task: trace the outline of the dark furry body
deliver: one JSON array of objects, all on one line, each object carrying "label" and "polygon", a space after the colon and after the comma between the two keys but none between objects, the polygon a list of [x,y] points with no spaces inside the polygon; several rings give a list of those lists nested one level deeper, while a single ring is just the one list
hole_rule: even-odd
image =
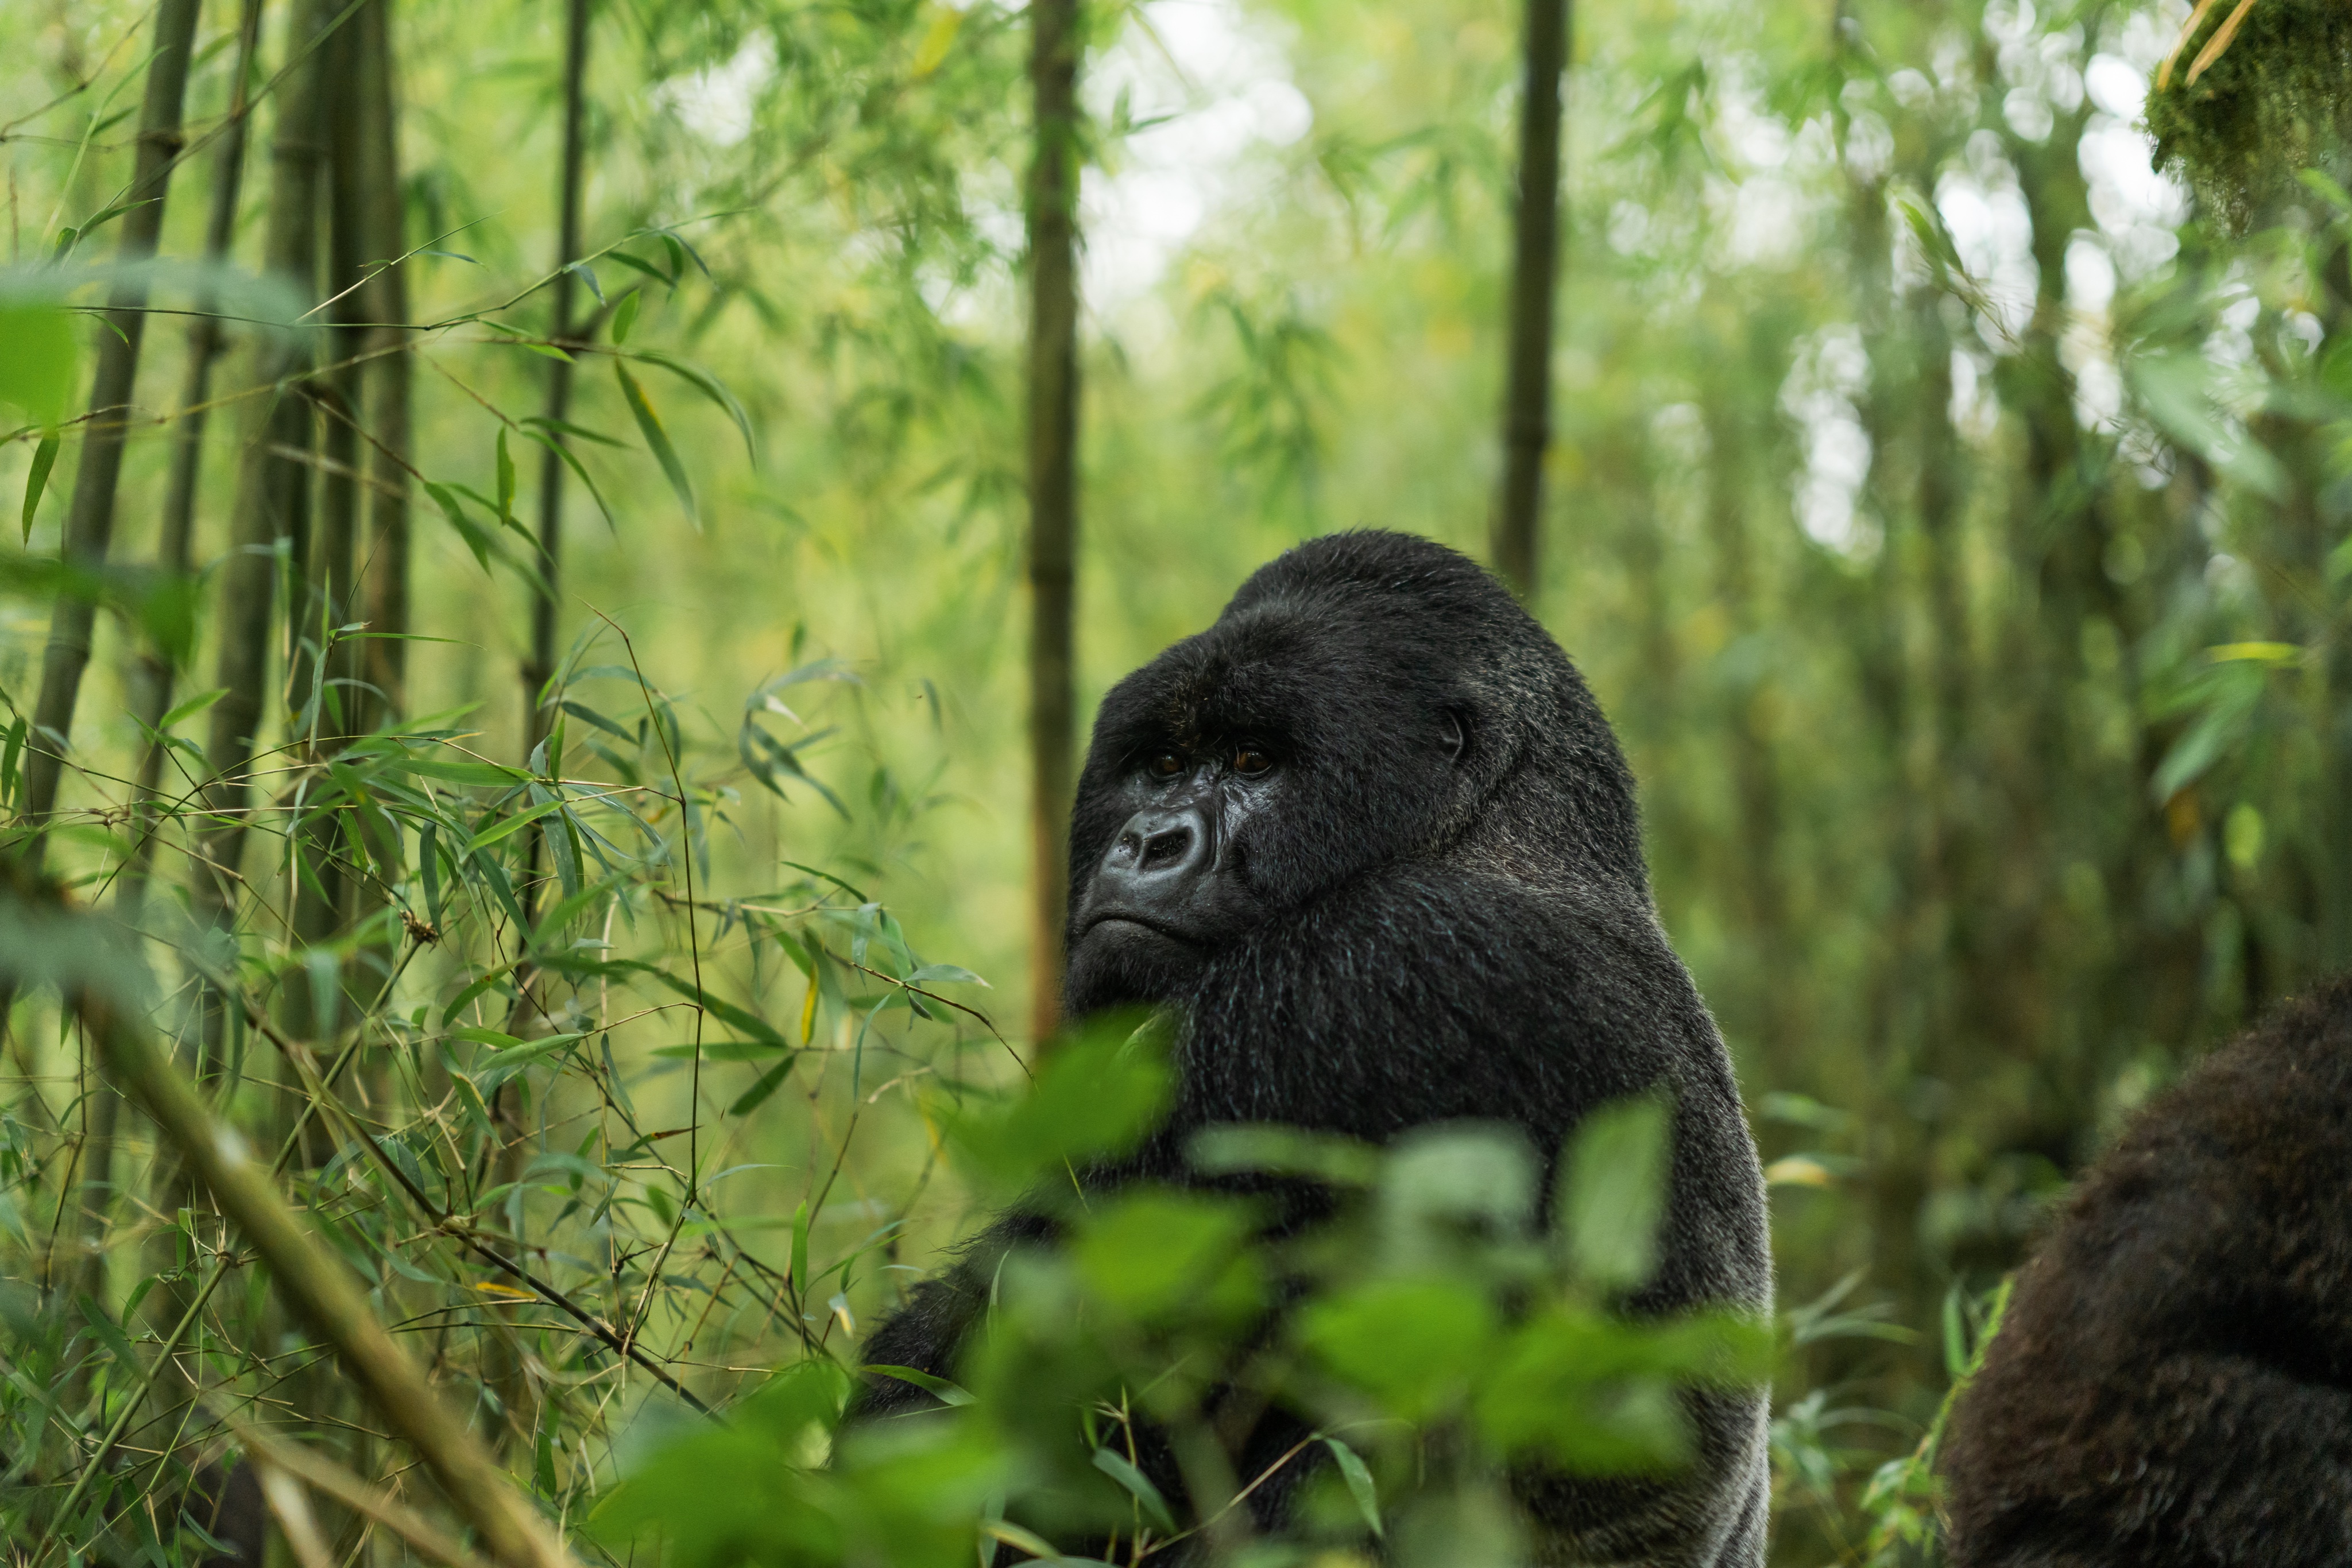
[{"label": "dark furry body", "polygon": [[2338,981],[2289,1007],[2194,1070],[2145,1112],[2079,1185],[2056,1228],[2021,1274],[1982,1371],[1957,1406],[1945,1457],[1951,1559],[1958,1568],[2194,1568],[2352,1563],[2352,982]]},{"label": "dark furry body", "polygon": [[[1647,1312],[1719,1303],[1764,1310],[1771,1294],[1762,1184],[1724,1046],[1658,925],[1647,886],[1631,779],[1600,709],[1558,646],[1483,570],[1448,549],[1402,535],[1366,533],[1323,538],[1254,575],[1211,631],[1175,645],[1107,696],[1081,782],[1073,826],[1071,1012],[1135,1002],[1172,1003],[1186,1022],[1177,1047],[1178,1100],[1166,1125],[1139,1155],[1091,1180],[1187,1179],[1181,1151],[1192,1130],[1222,1122],[1279,1122],[1383,1143],[1408,1127],[1459,1118],[1517,1122],[1549,1157],[1592,1106],[1655,1087],[1673,1092],[1676,1134],[1661,1270],[1633,1304]],[[1685,1482],[1600,1485],[1535,1476],[1521,1490],[1549,1533],[1544,1562],[1760,1564],[1766,1478],[1762,1394],[1698,1399],[1702,1462]],[[1135,758],[1163,743],[1213,756],[1222,736],[1276,737],[1285,765],[1270,786],[1210,778],[1242,925],[1199,943],[1085,925],[1091,883],[1122,824],[1160,797]],[[925,1285],[873,1336],[866,1360],[945,1374],[977,1313],[993,1255],[1045,1227],[1018,1214],[1001,1220],[963,1264]],[[874,1414],[927,1403],[909,1385],[884,1381],[866,1400]],[[1297,1434],[1277,1416],[1249,1447],[1278,1454]],[[1289,1489],[1268,1486],[1255,1500],[1272,1523]]]}]

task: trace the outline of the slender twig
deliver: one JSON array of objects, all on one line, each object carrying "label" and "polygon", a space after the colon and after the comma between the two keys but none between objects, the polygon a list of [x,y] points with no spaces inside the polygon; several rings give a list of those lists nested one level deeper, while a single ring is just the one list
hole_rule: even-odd
[{"label": "slender twig", "polygon": [[[590,611],[612,628],[621,640],[646,705],[651,727],[660,740],[681,815],[680,859],[688,904],[695,900],[692,833],[688,800],[679,763],[667,727],[656,708],[627,631],[603,611],[591,604]],[[703,1059],[704,1011],[698,1000],[688,1112],[697,1131],[690,1133],[687,1205],[697,1202],[698,1189],[699,1081]],[[687,921],[690,963],[698,998],[705,994],[698,925],[690,913]]]},{"label": "slender twig", "polygon": [[570,1317],[611,1349],[628,1357],[698,1412],[713,1415],[709,1406],[655,1362],[635,1348],[633,1335],[626,1340],[558,1289],[489,1246],[471,1226],[441,1209],[384,1151],[375,1138],[319,1079],[316,1068],[308,1061],[308,1049],[283,1035],[251,999],[239,990],[238,998],[249,1026],[279,1051],[299,1078],[307,1096],[326,1107],[369,1155],[371,1160],[393,1180],[437,1232],[447,1235]]}]

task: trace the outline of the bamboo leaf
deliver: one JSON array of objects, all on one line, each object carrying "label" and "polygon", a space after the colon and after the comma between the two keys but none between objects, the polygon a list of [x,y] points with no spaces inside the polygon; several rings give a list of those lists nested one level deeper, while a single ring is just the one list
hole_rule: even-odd
[{"label": "bamboo leaf", "polygon": [[583,280],[601,306],[607,303],[604,294],[592,267],[586,262],[573,262],[567,265],[564,270],[576,275]]},{"label": "bamboo leaf", "polygon": [[757,466],[757,452],[751,423],[739,400],[715,375],[697,365],[656,350],[640,350],[635,357],[659,366],[689,382],[730,416],[744,441],[748,455]]},{"label": "bamboo leaf", "polygon": [[1333,1456],[1349,1492],[1369,1526],[1376,1536],[1385,1536],[1379,1511],[1376,1484],[1367,1466],[1349,1446],[1335,1437],[1325,1437],[1322,1440]]},{"label": "bamboo leaf", "polygon": [[[617,522],[599,488],[574,455],[562,443],[537,430],[526,428],[523,434],[555,454],[579,480],[591,496],[611,530],[617,536]],[[562,428],[593,440],[603,441],[606,439],[566,425]]]},{"label": "bamboo leaf", "polygon": [[496,509],[503,523],[512,527],[514,521],[512,505],[516,490],[516,471],[510,454],[506,428],[502,426],[498,432],[495,449]]},{"label": "bamboo leaf", "polygon": [[796,1061],[795,1057],[789,1056],[777,1063],[760,1078],[756,1083],[730,1105],[726,1113],[730,1115],[742,1115],[756,1108],[772,1096],[786,1078]]},{"label": "bamboo leaf", "polygon": [[649,448],[653,451],[692,525],[699,531],[701,523],[688,475],[659,419],[636,380],[629,372],[625,363],[616,359],[614,365],[623,396]]},{"label": "bamboo leaf", "polygon": [[216,688],[191,697],[171,709],[161,720],[156,727],[158,730],[167,732],[176,724],[206,709],[226,694],[226,688]]},{"label": "bamboo leaf", "polygon": [[59,451],[59,439],[53,435],[45,437],[37,445],[29,471],[22,508],[22,538],[28,542],[36,513]]},{"label": "bamboo leaf", "polygon": [[562,802],[560,799],[547,801],[520,812],[505,817],[469,839],[461,855],[469,854],[490,846],[510,836],[528,824],[562,809]]},{"label": "bamboo leaf", "polygon": [[1175,1528],[1172,1515],[1160,1490],[1142,1471],[1125,1457],[1108,1448],[1097,1448],[1093,1454],[1093,1466],[1116,1481],[1132,1495],[1147,1515],[1162,1529],[1172,1532]]}]

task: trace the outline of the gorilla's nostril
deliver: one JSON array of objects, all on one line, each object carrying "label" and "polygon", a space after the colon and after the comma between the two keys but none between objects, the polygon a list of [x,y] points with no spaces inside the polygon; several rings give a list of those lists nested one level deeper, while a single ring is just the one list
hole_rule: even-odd
[{"label": "gorilla's nostril", "polygon": [[1191,848],[1192,834],[1189,825],[1176,825],[1152,834],[1143,841],[1138,870],[1150,871],[1182,861]]}]

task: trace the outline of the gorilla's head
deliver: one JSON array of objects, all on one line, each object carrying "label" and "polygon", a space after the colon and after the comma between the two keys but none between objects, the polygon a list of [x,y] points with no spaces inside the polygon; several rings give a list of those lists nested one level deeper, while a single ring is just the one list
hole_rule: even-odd
[{"label": "gorilla's head", "polygon": [[1371,871],[1400,862],[1450,863],[1538,883],[1603,881],[1648,899],[1632,782],[1612,734],[1582,681],[1549,636],[1476,564],[1449,549],[1411,536],[1367,530],[1323,537],[1292,550],[1252,575],[1210,630],[1174,644],[1105,697],[1078,790],[1072,828],[1068,1002],[1072,1012],[1175,996],[1213,956],[1256,927]]}]

